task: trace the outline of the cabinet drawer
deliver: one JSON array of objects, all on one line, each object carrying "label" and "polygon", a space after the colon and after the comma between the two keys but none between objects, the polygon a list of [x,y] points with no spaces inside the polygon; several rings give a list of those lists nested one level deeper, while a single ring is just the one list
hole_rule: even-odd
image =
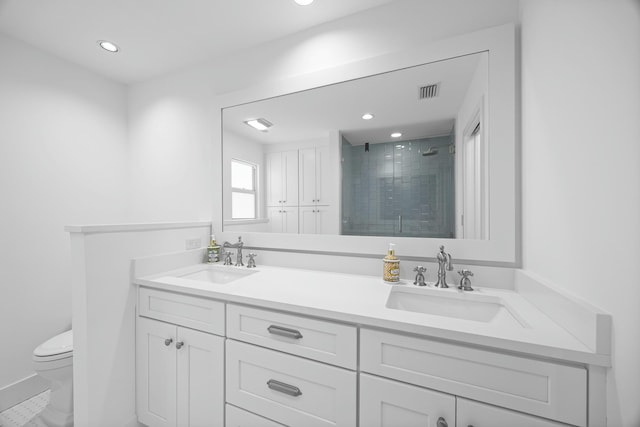
[{"label": "cabinet drawer", "polygon": [[[360,426],[365,427],[377,426],[382,427],[439,427],[443,425],[455,426],[456,414],[456,401],[455,396],[394,381],[365,374],[360,374]],[[438,419],[442,419],[442,423],[438,423]]]},{"label": "cabinet drawer", "polygon": [[210,299],[155,289],[140,287],[138,302],[140,315],[184,326],[191,328],[224,336],[225,328],[225,312],[224,303]]},{"label": "cabinet drawer", "polygon": [[355,370],[357,366],[357,329],[351,326],[330,322],[311,319],[299,316],[229,304],[227,308],[227,336],[238,340],[252,343],[262,346],[340,366]]},{"label": "cabinet drawer", "polygon": [[586,370],[582,368],[508,355],[485,350],[367,329],[361,329],[360,367],[363,371],[473,399],[580,426],[586,425],[587,379]]},{"label": "cabinet drawer", "polygon": [[226,354],[226,396],[229,403],[265,417],[287,425],[311,427],[321,426],[352,427],[356,425],[356,376],[355,372],[240,342],[227,339]]},{"label": "cabinet drawer", "polygon": [[225,427],[287,427],[282,424],[280,424],[231,405],[227,404],[226,407],[226,418]]},{"label": "cabinet drawer", "polygon": [[457,405],[458,410],[457,419],[457,425],[461,427],[512,427],[516,426],[523,427],[570,427],[566,424],[563,424],[541,418],[496,407],[465,399],[457,398]]}]

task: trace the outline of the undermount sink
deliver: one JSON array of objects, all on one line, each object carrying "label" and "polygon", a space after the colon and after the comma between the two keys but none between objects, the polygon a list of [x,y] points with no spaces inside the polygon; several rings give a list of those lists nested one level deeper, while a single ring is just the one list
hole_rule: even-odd
[{"label": "undermount sink", "polygon": [[489,323],[499,323],[505,325],[524,327],[528,327],[525,321],[507,306],[499,296],[482,294],[478,292],[460,292],[453,289],[418,288],[393,287],[386,302],[386,307],[392,309],[474,321]]},{"label": "undermount sink", "polygon": [[256,271],[240,267],[208,265],[197,271],[178,276],[177,277],[191,280],[207,282],[217,284],[226,284],[247,276],[252,274]]}]

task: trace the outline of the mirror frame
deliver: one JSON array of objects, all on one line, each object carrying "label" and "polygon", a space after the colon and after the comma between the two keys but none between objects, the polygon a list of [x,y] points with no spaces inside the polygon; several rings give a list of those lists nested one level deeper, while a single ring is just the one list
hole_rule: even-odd
[{"label": "mirror frame", "polygon": [[[489,168],[489,240],[329,235],[241,232],[243,239],[247,246],[256,249],[329,254],[375,258],[384,256],[390,242],[396,243],[397,254],[402,258],[433,260],[441,243],[460,263],[519,267],[521,262],[520,235],[520,171],[518,122],[519,112],[516,67],[515,28],[512,23],[433,42],[420,48],[375,57],[324,70],[219,95],[215,106],[214,133],[214,152],[220,155],[214,162],[213,189],[223,189],[223,143],[222,108],[264,99],[404,68],[485,51],[489,53],[489,98],[488,102]],[[213,225],[218,241],[235,241],[239,233],[223,231],[223,191],[215,191]]]}]

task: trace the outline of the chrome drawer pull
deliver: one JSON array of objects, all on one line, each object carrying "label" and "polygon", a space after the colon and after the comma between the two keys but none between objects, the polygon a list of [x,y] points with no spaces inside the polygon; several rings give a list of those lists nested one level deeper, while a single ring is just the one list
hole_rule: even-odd
[{"label": "chrome drawer pull", "polygon": [[267,385],[270,389],[295,397],[302,395],[302,393],[299,388],[294,386],[271,379],[271,380],[267,381]]},{"label": "chrome drawer pull", "polygon": [[297,339],[301,339],[303,337],[301,333],[297,330],[278,326],[274,325],[270,325],[267,329],[269,333],[289,338]]}]

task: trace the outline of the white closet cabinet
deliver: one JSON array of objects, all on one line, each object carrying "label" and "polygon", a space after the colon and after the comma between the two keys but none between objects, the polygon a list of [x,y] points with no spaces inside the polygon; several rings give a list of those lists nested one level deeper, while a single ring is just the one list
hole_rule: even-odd
[{"label": "white closet cabinet", "polygon": [[265,157],[266,185],[266,206],[298,206],[298,151],[295,150],[281,152],[267,153]]}]

